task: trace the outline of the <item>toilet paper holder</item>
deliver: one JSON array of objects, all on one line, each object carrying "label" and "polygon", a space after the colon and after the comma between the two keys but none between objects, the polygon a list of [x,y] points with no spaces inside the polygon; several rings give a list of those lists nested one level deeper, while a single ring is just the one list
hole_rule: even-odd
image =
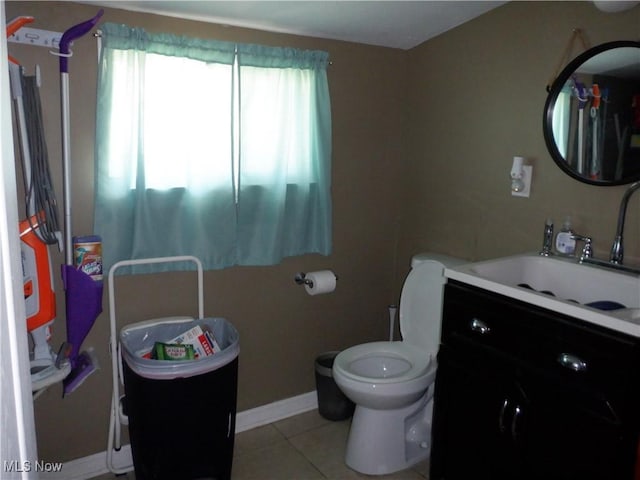
[{"label": "toilet paper holder", "polygon": [[[304,272],[299,272],[295,274],[294,279],[295,283],[299,285],[307,285],[311,288],[313,288],[314,284],[312,280],[307,278],[306,277],[306,273]],[[335,274],[336,281],[337,281],[339,277]]]}]

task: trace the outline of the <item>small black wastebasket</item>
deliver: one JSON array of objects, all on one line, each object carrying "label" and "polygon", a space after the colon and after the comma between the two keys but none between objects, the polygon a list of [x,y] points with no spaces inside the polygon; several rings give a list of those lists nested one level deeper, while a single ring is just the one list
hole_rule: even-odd
[{"label": "small black wastebasket", "polygon": [[354,411],[355,406],[353,402],[349,400],[339,388],[335,382],[332,371],[334,361],[339,352],[337,351],[332,351],[321,354],[315,359],[315,367],[316,387],[318,402],[318,407],[320,415],[329,420],[335,421],[344,420],[352,416]]},{"label": "small black wastebasket", "polygon": [[[162,319],[132,324],[121,330],[120,339],[130,439],[136,479],[141,480],[214,480],[229,480],[231,475],[235,429],[239,336],[232,324],[222,318],[206,318],[197,320]],[[141,357],[141,352],[151,348],[156,341],[166,341],[184,333],[196,325],[208,325],[221,349],[218,353],[195,360],[177,361],[155,360]]]}]

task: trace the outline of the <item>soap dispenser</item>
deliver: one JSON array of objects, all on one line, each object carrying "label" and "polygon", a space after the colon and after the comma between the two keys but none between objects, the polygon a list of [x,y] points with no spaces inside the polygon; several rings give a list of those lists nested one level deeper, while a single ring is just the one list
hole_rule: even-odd
[{"label": "soap dispenser", "polygon": [[561,230],[556,234],[555,248],[557,253],[562,255],[573,256],[575,252],[576,245],[575,234],[572,229],[570,217],[566,217],[563,223]]}]

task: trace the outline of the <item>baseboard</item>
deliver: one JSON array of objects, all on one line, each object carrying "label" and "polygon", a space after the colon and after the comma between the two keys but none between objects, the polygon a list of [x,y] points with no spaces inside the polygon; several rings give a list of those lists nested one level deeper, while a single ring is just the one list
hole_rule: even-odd
[{"label": "baseboard", "polygon": [[236,415],[236,433],[238,433],[306,412],[316,409],[318,407],[316,390],[306,393],[241,412]]},{"label": "baseboard", "polygon": [[[316,391],[310,392],[237,413],[236,418],[236,434],[245,431],[299,414],[316,409],[318,405]],[[85,480],[109,473],[106,464],[107,451],[103,451],[89,456],[65,462],[60,472],[40,472],[40,480]],[[127,471],[133,471],[133,466],[130,445],[123,445],[119,452],[114,452],[114,464]]]}]

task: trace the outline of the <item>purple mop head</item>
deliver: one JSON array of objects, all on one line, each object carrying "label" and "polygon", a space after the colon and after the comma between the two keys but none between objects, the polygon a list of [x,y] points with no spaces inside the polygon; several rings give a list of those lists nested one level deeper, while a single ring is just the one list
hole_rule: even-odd
[{"label": "purple mop head", "polygon": [[72,368],[70,373],[63,381],[63,397],[73,392],[83,383],[85,379],[99,368],[95,355],[91,347],[88,351],[84,351],[77,355],[72,362]]},{"label": "purple mop head", "polygon": [[62,265],[61,272],[65,290],[67,341],[71,346],[70,358],[72,362],[72,368],[76,366],[76,358],[80,353],[81,346],[102,310],[103,283],[99,281],[94,281],[90,276],[70,265]]}]

